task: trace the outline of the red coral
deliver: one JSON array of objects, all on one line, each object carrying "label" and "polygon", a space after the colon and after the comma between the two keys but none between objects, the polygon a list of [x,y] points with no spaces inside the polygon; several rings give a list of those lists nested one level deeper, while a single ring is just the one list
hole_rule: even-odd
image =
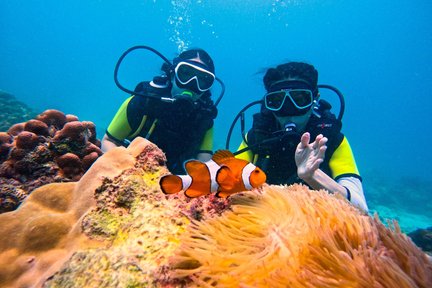
[{"label": "red coral", "polygon": [[8,155],[12,145],[10,144],[14,141],[13,140],[12,136],[5,132],[0,132],[0,161],[1,161],[7,158]]},{"label": "red coral", "polygon": [[92,164],[96,161],[99,156],[100,155],[96,152],[93,152],[83,157],[82,161],[82,165],[84,169],[84,170],[88,170]]},{"label": "red coral", "polygon": [[93,143],[95,143],[96,137],[96,128],[94,123],[89,121],[82,121],[83,125],[88,129],[89,135],[89,141]]},{"label": "red coral", "polygon": [[9,158],[12,160],[19,160],[25,157],[28,153],[29,152],[25,150],[27,149],[23,149],[15,147],[11,150]]},{"label": "red coral", "polygon": [[9,128],[8,133],[13,136],[16,136],[23,131],[24,131],[25,122],[23,123],[19,123],[15,124]]},{"label": "red coral", "polygon": [[66,153],[56,159],[56,162],[59,167],[63,172],[65,176],[69,178],[74,179],[78,176],[81,176],[82,172],[83,172],[82,165],[80,158],[76,155],[72,153]]},{"label": "red coral", "polygon": [[[46,110],[35,119],[22,123],[16,124],[9,128],[8,133],[0,132],[0,182],[15,179],[18,184],[16,188],[26,194],[38,187],[47,183],[58,182],[78,181],[85,172],[102,153],[100,149],[100,142],[96,137],[96,127],[91,121],[79,122],[77,117],[73,115],[68,115],[56,110]],[[3,196],[8,197],[2,186],[0,190],[0,212],[3,204],[1,200]],[[12,206],[16,207],[23,199],[18,197],[19,201]]]},{"label": "red coral", "polygon": [[24,128],[25,131],[33,132],[33,133],[44,136],[48,136],[49,134],[49,128],[47,124],[39,120],[36,120],[32,119],[34,120],[29,120],[29,121],[25,123]]},{"label": "red coral", "polygon": [[103,153],[102,151],[99,147],[92,143],[88,143],[86,147],[84,152],[85,154],[89,154],[93,152],[96,152],[100,157]]},{"label": "red coral", "polygon": [[57,110],[51,109],[45,111],[36,117],[36,119],[41,121],[45,123],[50,126],[54,126],[58,129],[61,129],[65,124],[67,120],[66,119],[66,115],[62,112]]},{"label": "red coral", "polygon": [[33,161],[28,161],[28,160],[23,158],[22,160],[19,160],[15,162],[13,167],[16,173],[17,171],[20,175],[20,179],[23,179],[21,180],[26,181],[27,179],[27,177],[23,175],[27,175],[31,173],[33,169],[37,168],[37,163]]},{"label": "red coral", "polygon": [[56,162],[61,169],[68,167],[79,166],[81,166],[81,162],[80,158],[76,155],[72,153],[67,153],[61,156],[56,159]]},{"label": "red coral", "polygon": [[6,132],[0,132],[0,145],[3,144],[8,144],[12,143],[13,139],[11,135]]},{"label": "red coral", "polygon": [[16,138],[16,147],[18,148],[30,150],[34,149],[39,143],[39,137],[34,133],[26,131],[22,131]]},{"label": "red coral", "polygon": [[58,130],[53,140],[54,142],[59,141],[66,140],[76,142],[80,144],[81,144],[85,143],[88,139],[88,134],[87,130],[85,126],[82,122],[76,121],[72,121],[74,122],[69,122],[65,124],[63,128],[59,131]]},{"label": "red coral", "polygon": [[79,121],[79,119],[76,115],[68,114],[66,116],[66,122]]}]

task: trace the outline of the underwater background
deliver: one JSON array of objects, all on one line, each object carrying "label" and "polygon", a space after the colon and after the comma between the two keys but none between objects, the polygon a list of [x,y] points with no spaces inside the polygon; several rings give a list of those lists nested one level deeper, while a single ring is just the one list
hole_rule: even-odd
[{"label": "underwater background", "polygon": [[[59,1],[48,0],[44,1],[0,1],[0,89],[9,92],[39,113],[47,109],[57,109],[69,114],[77,115],[81,121],[94,121],[100,139],[118,108],[128,95],[117,88],[113,79],[113,70],[118,59],[125,50],[136,45],[149,45],[171,59],[185,48],[198,47],[206,49],[214,59],[217,75],[226,84],[226,93],[219,105],[219,113],[216,123],[215,149],[224,148],[229,127],[238,111],[252,101],[260,99],[264,93],[262,82],[263,73],[267,68],[289,61],[303,61],[313,64],[319,72],[319,83],[334,85],[344,94],[346,104],[342,130],[349,140],[364,180],[366,198],[372,213],[376,211],[383,217],[397,219],[405,232],[432,226],[432,205],[430,201],[432,189],[431,115],[432,101],[429,87],[432,83],[432,2],[424,0],[410,1],[349,1],[299,0],[295,1],[259,0],[197,0]],[[156,55],[147,51],[140,51],[129,55],[120,69],[119,78],[123,85],[133,90],[137,82],[156,76],[163,61]],[[336,95],[322,91],[322,97],[332,102],[336,114],[339,108]],[[240,131],[237,127],[231,140],[230,150],[235,150],[240,140]],[[216,100],[221,88],[216,84],[213,93]],[[248,127],[253,113],[252,109],[247,113]]]}]

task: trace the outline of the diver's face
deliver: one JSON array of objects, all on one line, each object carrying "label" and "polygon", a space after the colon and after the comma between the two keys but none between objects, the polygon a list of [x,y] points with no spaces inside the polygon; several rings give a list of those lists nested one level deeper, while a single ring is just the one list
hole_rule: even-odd
[{"label": "diver's face", "polygon": [[311,109],[303,115],[295,116],[289,116],[279,117],[275,115],[276,118],[281,126],[281,127],[285,127],[288,123],[294,123],[299,132],[304,132],[306,128],[306,126],[312,114],[312,109]]},{"label": "diver's face", "polygon": [[197,54],[197,57],[183,60],[177,63],[175,69],[174,67],[173,90],[172,89],[173,98],[180,94],[190,94],[193,100],[196,100],[207,91],[211,88],[215,80],[215,76],[208,68]]},{"label": "diver's face", "polygon": [[294,123],[300,132],[304,131],[313,111],[314,101],[313,90],[309,83],[299,78],[289,77],[272,84],[268,92],[264,97],[266,108],[273,112],[273,114],[283,128],[290,123]]},{"label": "diver's face", "polygon": [[175,79],[171,82],[173,83],[171,91],[171,94],[174,99],[179,98],[188,98],[193,101],[195,101],[199,99],[204,93],[197,93],[191,90],[183,88],[178,87],[176,82]]}]

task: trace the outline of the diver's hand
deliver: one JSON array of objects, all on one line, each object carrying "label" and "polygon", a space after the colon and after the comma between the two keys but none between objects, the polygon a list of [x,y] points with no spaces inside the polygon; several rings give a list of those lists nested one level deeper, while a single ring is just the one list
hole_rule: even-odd
[{"label": "diver's hand", "polygon": [[299,178],[306,181],[312,177],[314,172],[318,169],[320,165],[324,160],[325,152],[327,148],[326,144],[328,139],[321,134],[317,136],[314,142],[309,143],[310,139],[310,134],[307,132],[302,135],[300,142],[297,146],[295,154],[295,160],[297,167],[297,173]]}]

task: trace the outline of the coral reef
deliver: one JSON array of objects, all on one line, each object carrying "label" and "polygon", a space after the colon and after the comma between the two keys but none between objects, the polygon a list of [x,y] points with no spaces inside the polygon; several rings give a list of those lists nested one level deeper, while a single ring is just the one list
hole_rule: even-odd
[{"label": "coral reef", "polygon": [[80,224],[83,216],[90,209],[96,206],[95,192],[102,184],[105,178],[112,179],[129,169],[135,169],[136,158],[147,143],[137,142],[131,144],[129,149],[120,147],[107,153],[92,165],[91,169],[77,182],[59,183],[53,183],[37,188],[23,203],[17,210],[0,214],[0,266],[0,287],[20,287],[41,286],[45,279],[59,268],[62,263],[77,249],[92,246],[101,246],[99,242],[90,240],[82,235]]},{"label": "coral reef", "polygon": [[425,229],[418,229],[408,234],[408,235],[414,242],[418,246],[421,248],[427,253],[432,256],[432,227],[429,227]]},{"label": "coral reef", "polygon": [[[160,191],[159,184],[160,177],[168,172],[165,166],[165,159],[160,150],[155,150],[153,146],[146,146],[137,159],[134,169],[129,169],[116,178],[105,178],[101,186],[95,190],[96,207],[83,218],[82,229],[87,237],[107,243],[105,248],[94,249],[76,252],[59,272],[45,283],[45,287],[137,287],[160,286],[183,286],[186,282],[181,279],[172,279],[168,277],[169,265],[169,258],[179,246],[179,238],[189,224],[191,220],[203,220],[218,216],[229,207],[230,201],[212,196],[190,199],[181,194],[166,196]],[[89,267],[98,271],[95,275]]]},{"label": "coral reef", "polygon": [[266,186],[262,189],[237,194],[227,199],[222,199],[211,196],[190,199],[181,194],[166,196],[160,190],[158,182],[161,176],[167,174],[164,155],[157,147],[144,139],[136,138],[128,148],[119,147],[101,156],[78,182],[48,184],[34,191],[17,210],[0,215],[0,237],[10,236],[0,244],[0,286],[87,287],[430,287],[432,283],[432,265],[425,254],[395,225],[390,229],[384,226],[379,219],[363,214],[344,199],[321,191],[312,191],[304,186]]},{"label": "coral reef", "polygon": [[0,132],[0,188],[0,213],[14,210],[33,189],[49,183],[75,181],[79,180],[82,176],[102,153],[100,149],[100,142],[96,137],[95,125],[91,122],[86,121],[80,122],[75,115],[66,115],[60,111],[54,110],[46,110],[35,118],[23,123],[14,124],[7,132]]},{"label": "coral reef", "polygon": [[432,216],[430,212],[432,209],[432,202],[430,199],[432,183],[432,179],[423,179],[412,177],[398,177],[394,175],[390,175],[377,171],[370,171],[363,175],[364,179],[364,187],[369,208],[372,213],[377,212],[384,223],[389,219],[396,219],[404,233],[408,233],[416,230],[420,228],[425,228],[432,225]]},{"label": "coral reef", "polygon": [[26,121],[34,117],[37,114],[33,110],[23,103],[17,100],[13,95],[1,90],[0,91],[0,109],[2,116],[0,119],[0,131],[4,132],[8,130],[14,124]]}]

